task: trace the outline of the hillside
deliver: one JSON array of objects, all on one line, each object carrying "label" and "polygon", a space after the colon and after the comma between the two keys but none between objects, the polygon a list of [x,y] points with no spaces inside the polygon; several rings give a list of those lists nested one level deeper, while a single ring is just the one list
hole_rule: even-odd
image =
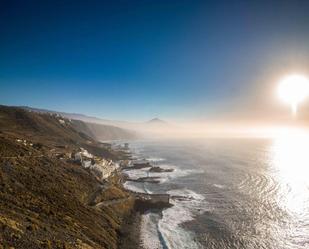
[{"label": "hillside", "polygon": [[[124,220],[130,213],[133,207],[133,201],[118,183],[118,179],[100,182],[90,171],[78,164],[64,158],[66,154],[83,147],[93,154],[105,158],[118,159],[121,155],[106,148],[84,133],[76,131],[70,121],[54,114],[47,114],[30,112],[19,108],[0,106],[0,242],[0,248],[32,249],[41,248],[118,248],[122,225]],[[125,198],[125,201],[118,204],[96,208],[91,197],[95,194],[102,197],[96,197],[101,201]],[[101,194],[101,188],[106,192]]]},{"label": "hillside", "polygon": [[72,113],[57,111],[44,109],[40,108],[36,108],[27,106],[18,106],[18,108],[21,108],[28,111],[31,111],[39,113],[44,113],[57,114],[69,119],[79,120],[82,121],[92,123],[94,123],[109,122],[109,120],[102,119],[95,117],[84,115],[85,114]]},{"label": "hillside", "polygon": [[164,136],[171,133],[176,132],[181,132],[178,127],[166,121],[159,118],[154,118],[148,121],[144,122],[130,122],[124,121],[103,119],[82,114],[61,112],[29,107],[21,107],[21,108],[32,112],[59,115],[70,120],[72,124],[76,130],[85,134],[94,139],[99,141],[120,140],[128,140],[153,137]]},{"label": "hillside", "polygon": [[126,140],[135,139],[137,138],[137,134],[135,132],[120,128],[113,126],[100,124],[92,123],[86,123],[86,124],[90,131],[94,134],[94,138],[100,141],[109,140]]},{"label": "hillside", "polygon": [[102,147],[99,152],[96,148],[98,144],[94,138],[85,133],[80,130],[75,129],[75,125],[69,120],[64,118],[57,114],[45,113],[37,113],[14,107],[0,106],[0,125],[1,131],[11,135],[17,139],[25,139],[30,140],[34,143],[36,142],[40,143],[44,142],[44,144],[50,147],[63,144],[66,146],[70,145],[73,148],[78,148],[82,147],[85,148],[94,154],[108,158],[115,159],[117,156],[110,151]]},{"label": "hillside", "polygon": [[135,139],[138,137],[137,136],[136,132],[127,130],[122,128],[119,128],[114,126],[101,124],[84,122],[79,120],[71,120],[71,122],[74,128],[79,131],[82,132],[92,138],[100,141],[113,140],[128,140]]},{"label": "hillside", "polygon": [[127,129],[122,127],[124,123],[118,122],[121,127],[117,127],[117,122],[112,121],[98,118],[85,115],[81,114],[61,112],[42,109],[22,106],[21,108],[28,111],[37,113],[42,114],[47,114],[58,115],[63,117],[67,119],[70,119],[73,126],[76,130],[82,132],[92,138],[100,141],[113,140],[128,140],[137,138],[137,134],[135,131]]},{"label": "hillside", "polygon": [[1,131],[12,134],[12,135],[31,138],[39,141],[42,136],[50,142],[56,143],[59,138],[63,142],[73,143],[71,142],[79,143],[83,142],[87,139],[92,140],[90,137],[85,134],[80,133],[75,130],[70,122],[55,114],[48,114],[42,113],[40,114],[13,107],[0,106],[0,123]]}]

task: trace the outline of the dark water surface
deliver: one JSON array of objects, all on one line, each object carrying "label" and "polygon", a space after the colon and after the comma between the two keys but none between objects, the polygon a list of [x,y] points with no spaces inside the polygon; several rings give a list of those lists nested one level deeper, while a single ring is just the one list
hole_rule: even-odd
[{"label": "dark water surface", "polygon": [[[142,191],[158,193],[170,193],[173,197],[172,202],[175,206],[159,214],[148,213],[143,217],[142,230],[142,237],[145,248],[235,248],[239,249],[246,248],[288,249],[309,248],[309,140],[305,137],[285,137],[276,139],[214,139],[196,140],[150,141],[137,142],[132,144],[132,149],[138,157],[147,159],[157,165],[164,168],[175,168],[174,172],[168,173],[151,173],[150,176],[160,176],[161,184],[147,183],[128,183],[127,187]],[[144,169],[130,172],[131,177],[137,177],[150,174]]]}]

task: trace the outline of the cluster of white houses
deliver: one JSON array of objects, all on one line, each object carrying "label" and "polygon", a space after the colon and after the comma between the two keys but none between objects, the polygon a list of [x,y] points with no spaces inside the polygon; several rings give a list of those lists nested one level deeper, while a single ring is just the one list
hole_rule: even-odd
[{"label": "cluster of white houses", "polygon": [[81,165],[85,168],[89,169],[99,180],[103,180],[109,177],[115,170],[119,168],[119,165],[111,160],[109,160],[102,158],[94,156],[91,154],[86,150],[82,148],[81,147],[81,151],[74,154],[74,160],[81,163]]}]

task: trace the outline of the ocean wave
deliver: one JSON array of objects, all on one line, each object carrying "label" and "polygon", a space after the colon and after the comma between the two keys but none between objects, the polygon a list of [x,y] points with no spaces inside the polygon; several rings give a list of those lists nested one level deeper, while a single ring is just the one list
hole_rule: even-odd
[{"label": "ocean wave", "polygon": [[213,186],[217,188],[222,189],[226,188],[226,186],[225,185],[217,184],[213,184]]},{"label": "ocean wave", "polygon": [[166,160],[164,158],[154,157],[150,157],[145,159],[150,162],[161,162]]},{"label": "ocean wave", "polygon": [[148,213],[143,215],[141,225],[141,241],[143,248],[148,249],[154,249],[152,248],[161,249],[199,249],[203,247],[200,244],[194,240],[194,234],[182,227],[182,224],[188,221],[194,220],[194,215],[191,210],[203,208],[201,207],[205,206],[202,202],[204,201],[204,197],[188,189],[178,189],[167,192],[173,196],[178,196],[187,197],[189,201],[180,200],[176,198],[171,200],[173,207],[165,210],[161,214],[155,213]]},{"label": "ocean wave", "polygon": [[193,191],[188,189],[175,189],[167,192],[169,194],[172,196],[179,196],[186,197],[186,199],[193,201],[197,201],[197,202],[206,200],[204,196]]},{"label": "ocean wave", "polygon": [[180,169],[174,165],[164,164],[165,165],[160,165],[160,168],[165,169],[173,169],[173,171],[169,172],[150,172],[148,175],[151,177],[158,177],[160,181],[160,183],[166,182],[170,180],[172,180],[190,175],[194,174],[198,174],[203,172],[202,170],[190,169]]},{"label": "ocean wave", "polygon": [[123,185],[125,189],[135,192],[141,193],[145,193],[152,194],[153,192],[149,189],[145,183],[139,182],[134,182],[128,181],[123,184]]},{"label": "ocean wave", "polygon": [[160,214],[156,213],[148,213],[142,216],[141,225],[141,243],[143,248],[146,249],[164,249],[162,242],[160,239],[160,236],[158,227],[158,223],[160,219]]},{"label": "ocean wave", "polygon": [[[171,195],[170,203],[174,205],[170,208],[163,210],[162,213],[152,213],[150,212],[142,215],[141,230],[141,242],[144,249],[198,249],[203,247],[195,240],[195,234],[192,232],[184,228],[183,223],[190,221],[195,219],[195,215],[199,214],[204,211],[207,206],[205,203],[205,198],[201,195],[189,189],[173,189],[166,192]],[[146,160],[150,162],[156,162],[156,165],[163,169],[173,169],[173,171],[165,172],[149,172],[149,168],[129,170],[125,171],[125,172],[130,178],[135,179],[142,177],[158,177],[160,184],[193,174],[197,174],[205,172],[201,169],[184,169],[172,164],[166,163],[165,158],[153,157],[146,157]],[[126,182],[123,186],[133,191],[147,193],[151,193],[152,188],[156,189],[154,183],[134,182]]]},{"label": "ocean wave", "polygon": [[[143,248],[148,249],[158,248],[159,249],[183,249],[188,248],[196,249],[201,248],[200,244],[194,240],[194,233],[187,230],[182,227],[182,224],[186,222],[194,219],[195,214],[204,212],[206,205],[204,196],[200,195],[189,189],[174,189],[166,192],[172,196],[170,202],[174,206],[163,211],[162,210],[162,215],[154,213],[149,213],[142,216],[141,233],[141,237]],[[150,175],[161,175],[166,180],[170,177],[174,178],[184,176],[196,172],[193,170],[184,170],[174,169],[177,170],[172,172],[154,173]],[[151,191],[147,188],[147,184],[143,183],[130,182],[126,182],[125,187],[133,191],[151,193]],[[141,176],[146,173],[144,169],[140,169],[131,175],[142,177]],[[171,168],[171,165],[165,165],[164,167]]]},{"label": "ocean wave", "polygon": [[123,184],[124,188],[129,190],[131,191],[144,193],[145,192],[143,186],[140,184],[127,181],[128,182],[126,182]]},{"label": "ocean wave", "polygon": [[124,172],[128,177],[132,179],[136,179],[142,177],[146,177],[147,175],[148,170],[149,172],[149,168],[144,168],[140,169],[136,169],[128,170],[124,170]]},{"label": "ocean wave", "polygon": [[172,207],[163,211],[162,217],[158,222],[158,230],[162,237],[164,241],[164,245],[168,248],[173,249],[188,249],[186,248],[195,249],[202,248],[200,244],[194,240],[194,234],[180,226],[184,223],[189,221],[194,220],[194,211],[200,211],[205,208],[204,197],[188,189],[175,189],[167,192],[172,196],[182,197],[180,198],[171,198]]},{"label": "ocean wave", "polygon": [[124,170],[125,174],[127,174],[129,178],[134,179],[136,179],[144,177],[157,177],[161,184],[169,180],[175,179],[193,174],[196,174],[203,173],[203,170],[189,169],[179,169],[177,166],[169,164],[162,164],[158,166],[163,169],[173,169],[173,171],[169,172],[149,172],[149,168],[136,169],[128,170]]}]

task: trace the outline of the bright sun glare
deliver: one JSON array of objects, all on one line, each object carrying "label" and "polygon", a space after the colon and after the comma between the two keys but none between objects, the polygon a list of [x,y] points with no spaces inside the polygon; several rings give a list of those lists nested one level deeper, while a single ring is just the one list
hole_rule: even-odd
[{"label": "bright sun glare", "polygon": [[282,79],[280,82],[278,90],[279,96],[283,101],[291,105],[292,112],[294,116],[295,116],[297,112],[297,108],[298,104],[304,100],[309,94],[309,81],[305,76],[301,75],[291,75]]},{"label": "bright sun glare", "polygon": [[282,129],[277,134],[273,141],[271,158],[274,168],[278,174],[277,176],[283,187],[286,186],[288,189],[288,194],[284,191],[278,195],[278,203],[284,206],[294,213],[302,214],[308,206],[307,200],[309,184],[308,180],[309,168],[308,145],[309,147],[309,135],[305,130],[297,129]]}]

